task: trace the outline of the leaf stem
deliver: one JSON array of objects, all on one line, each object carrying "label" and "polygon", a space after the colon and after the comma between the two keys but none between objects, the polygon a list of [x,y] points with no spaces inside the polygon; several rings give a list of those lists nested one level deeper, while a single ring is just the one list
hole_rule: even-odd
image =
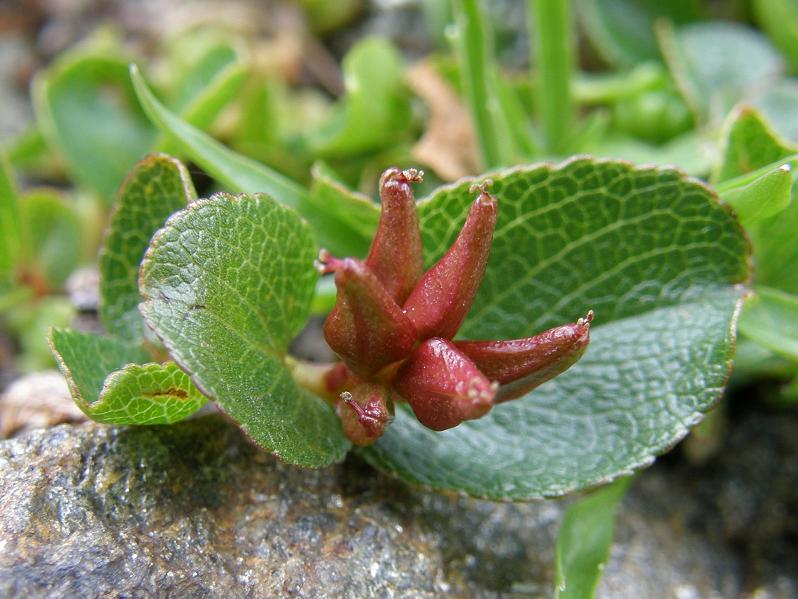
[{"label": "leaf stem", "polygon": [[326,376],[336,365],[336,363],[316,363],[303,360],[287,355],[285,358],[285,362],[295,382],[301,387],[313,393],[324,400],[331,405],[334,406],[337,401],[338,397],[335,393],[331,393],[326,384]]},{"label": "leaf stem", "polygon": [[537,79],[535,87],[538,107],[542,120],[546,149],[553,154],[561,154],[565,153],[573,122],[574,105],[571,91],[572,73],[574,69],[573,36],[569,0],[528,0],[528,14],[530,30],[535,32],[534,54],[531,63],[537,65]]}]

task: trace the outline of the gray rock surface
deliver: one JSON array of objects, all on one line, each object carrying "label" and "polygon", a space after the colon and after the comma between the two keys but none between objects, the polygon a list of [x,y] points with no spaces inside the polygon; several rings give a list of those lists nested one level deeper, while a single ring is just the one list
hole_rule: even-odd
[{"label": "gray rock surface", "polygon": [[[550,597],[556,530],[566,502],[560,501],[520,505],[489,503],[414,489],[373,471],[354,456],[342,465],[313,472],[286,466],[248,444],[235,427],[216,414],[169,427],[117,428],[89,424],[40,430],[0,443],[0,596],[5,597],[489,597]],[[642,474],[624,504],[614,549],[598,594],[604,598],[791,597],[796,589],[788,564],[770,561],[764,586],[745,570],[751,554],[736,554],[723,542],[726,517],[702,493],[703,483],[728,479],[720,470],[700,476],[686,466],[665,464]],[[769,536],[786,534],[774,523]],[[737,530],[737,545],[748,536]]]}]

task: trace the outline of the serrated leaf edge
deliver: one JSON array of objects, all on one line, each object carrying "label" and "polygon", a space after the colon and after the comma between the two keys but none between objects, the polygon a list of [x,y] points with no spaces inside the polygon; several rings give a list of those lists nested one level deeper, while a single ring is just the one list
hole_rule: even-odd
[{"label": "serrated leaf edge", "polygon": [[491,501],[498,503],[525,503],[558,498],[575,493],[589,492],[624,477],[633,475],[654,463],[657,457],[666,453],[683,440],[693,426],[701,422],[706,414],[714,409],[722,397],[732,373],[736,346],[736,335],[739,319],[746,297],[752,292],[744,285],[735,285],[739,292],[726,333],[730,341],[724,366],[725,374],[723,381],[715,390],[713,399],[705,411],[696,410],[678,423],[677,431],[672,441],[652,450],[648,456],[622,470],[611,475],[599,478],[593,484],[586,486],[568,485],[560,487],[554,492],[550,493],[518,496],[503,496],[486,493],[473,493],[463,489],[457,489],[419,482],[414,479],[403,476],[403,471],[384,469],[378,461],[371,459],[368,448],[355,447],[354,451],[372,466],[387,476],[422,490],[439,493],[452,497],[460,497]]},{"label": "serrated leaf edge", "polygon": [[[272,448],[267,447],[255,439],[245,423],[241,422],[228,414],[223,405],[199,382],[191,371],[174,353],[174,345],[163,337],[151,323],[147,315],[147,303],[150,299],[142,290],[142,280],[146,269],[152,261],[152,256],[159,241],[175,223],[187,217],[189,213],[200,208],[205,205],[221,200],[237,202],[255,199],[269,201],[282,211],[293,213],[310,232],[310,227],[305,219],[292,208],[281,203],[264,192],[232,194],[228,192],[218,192],[207,198],[201,198],[194,201],[185,208],[177,212],[167,219],[163,227],[155,233],[145,254],[139,270],[139,289],[142,300],[139,304],[139,310],[145,322],[164,346],[172,361],[187,374],[193,385],[210,400],[214,402],[219,411],[223,414],[240,429],[249,442],[278,459],[283,463],[293,466],[297,466],[294,462],[284,459],[280,452]],[[323,466],[301,465],[305,469],[320,470],[334,463],[341,463],[350,449],[346,449],[336,461]],[[306,392],[317,398],[321,402],[325,401],[309,391],[299,388],[300,392]],[[285,364],[285,356],[277,356],[281,361]]]},{"label": "serrated leaf edge", "polygon": [[[544,168],[552,172],[561,171],[577,163],[583,163],[600,166],[605,164],[624,167],[628,172],[644,173],[649,172],[668,172],[675,173],[680,181],[700,187],[714,202],[731,216],[737,230],[746,242],[747,256],[746,262],[747,276],[744,280],[731,282],[734,284],[742,284],[749,287],[752,282],[753,273],[752,245],[749,237],[732,207],[721,199],[717,192],[709,183],[688,174],[682,169],[674,165],[636,164],[628,160],[598,157],[587,154],[577,154],[559,162],[551,161],[542,161],[489,171],[478,176],[465,177],[438,187],[418,201],[419,210],[434,200],[437,195],[444,192],[455,192],[461,188],[467,189],[476,183],[481,183],[488,179],[506,177],[520,173],[530,173]],[[500,206],[502,198],[498,198]]]},{"label": "serrated leaf edge", "polygon": [[[104,381],[97,400],[90,405],[91,411],[96,413],[97,409],[104,406],[109,394],[120,379],[135,369],[144,370],[151,369],[155,367],[163,371],[170,363],[148,362],[142,364],[130,363],[108,374]],[[184,398],[171,394],[162,394],[163,397],[167,399],[187,402],[195,399],[189,396]],[[203,405],[208,401],[208,397],[197,388],[189,376],[189,382],[197,391],[202,396],[203,402],[199,405],[197,409]],[[193,392],[190,388],[186,390],[189,395]],[[155,403],[159,403],[156,399],[151,399]],[[178,367],[175,361],[170,362]],[[180,370],[185,373],[181,368]]]},{"label": "serrated leaf edge", "polygon": [[[142,167],[147,166],[157,161],[167,162],[176,167],[178,171],[187,205],[197,200],[196,191],[187,168],[179,159],[168,154],[155,152],[148,154],[134,165],[126,176],[121,185],[115,202],[110,214],[103,234],[103,238],[98,258],[98,264],[102,264],[109,252],[108,240],[114,229],[114,224],[121,205],[121,201],[125,194],[129,185],[138,175],[138,170]],[[100,293],[98,309],[98,314],[103,314],[106,303],[104,294]]]}]

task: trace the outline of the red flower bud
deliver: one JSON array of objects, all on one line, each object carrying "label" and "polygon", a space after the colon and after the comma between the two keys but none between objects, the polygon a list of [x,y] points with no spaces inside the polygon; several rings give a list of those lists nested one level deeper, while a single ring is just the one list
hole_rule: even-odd
[{"label": "red flower bud", "polygon": [[372,444],[383,434],[386,427],[393,418],[393,407],[388,395],[388,391],[385,386],[375,383],[362,382],[358,384],[350,391],[342,392],[336,407],[336,413],[341,420],[344,433],[354,445],[365,446]]},{"label": "red flower bud", "polygon": [[416,204],[410,183],[421,182],[424,173],[413,168],[403,171],[393,167],[383,173],[380,181],[381,215],[379,225],[365,262],[380,281],[394,300],[401,305],[405,300],[423,273],[423,250]]},{"label": "red flower bud", "polygon": [[575,323],[555,327],[535,336],[523,339],[500,341],[458,341],[454,344],[461,352],[470,358],[487,377],[500,383],[500,387],[496,398],[497,403],[517,398],[565,371],[583,355],[589,343],[589,327],[594,314],[590,310],[585,318],[581,318]]},{"label": "red flower bud", "polygon": [[392,299],[377,278],[361,261],[351,258],[340,260],[332,257],[323,249],[319,256],[319,267],[322,272],[336,272],[335,281],[338,292],[336,304],[324,324],[324,335],[330,347],[341,357],[352,372],[364,378],[370,377],[389,364],[405,358],[411,351],[416,340],[415,331],[400,307]]},{"label": "red flower bud", "polygon": [[491,409],[498,385],[490,382],[471,360],[456,348],[450,341],[439,338],[432,338],[421,344],[399,370],[394,381],[395,388],[410,405],[419,421],[432,430],[444,430],[455,426],[466,420],[480,418]]},{"label": "red flower bud", "polygon": [[450,339],[455,335],[470,309],[485,272],[490,251],[497,214],[497,201],[486,190],[487,182],[478,188],[481,192],[471,207],[466,221],[457,238],[443,258],[426,272],[403,305],[406,314],[415,327],[420,338],[440,337]]}]

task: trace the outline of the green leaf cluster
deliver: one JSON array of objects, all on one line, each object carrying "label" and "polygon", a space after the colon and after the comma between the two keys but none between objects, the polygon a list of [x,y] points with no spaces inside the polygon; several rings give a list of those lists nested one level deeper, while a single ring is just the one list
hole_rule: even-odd
[{"label": "green leaf cluster", "polygon": [[[171,145],[150,122],[140,107],[128,75],[128,65],[137,58],[124,48],[120,40],[112,33],[102,32],[61,56],[54,64],[37,75],[33,88],[37,132],[47,143],[40,149],[53,151],[63,163],[71,178],[95,194],[107,205],[112,204],[126,174],[144,154],[157,150],[169,150]],[[247,62],[243,51],[234,40],[195,31],[172,40],[165,50],[168,58],[160,91],[170,106],[192,124],[205,130],[210,128],[223,108],[229,104],[243,84],[247,71]]]},{"label": "green leaf cluster", "polygon": [[65,195],[55,190],[40,188],[18,194],[11,167],[4,154],[0,151],[0,321],[13,333],[21,349],[15,366],[23,372],[45,368],[51,365],[51,357],[45,340],[47,327],[54,323],[67,324],[74,315],[74,309],[64,298],[50,295],[62,289],[68,276],[84,259],[83,230],[76,208]]},{"label": "green leaf cluster", "polygon": [[139,296],[137,282],[139,265],[152,235],[170,215],[197,197],[185,167],[175,159],[164,155],[152,155],[139,162],[125,180],[100,256],[100,319],[110,336],[103,336],[60,328],[51,328],[48,338],[53,353],[77,405],[93,420],[111,424],[168,424],[185,418],[200,408],[207,401],[187,375],[172,361],[161,362],[154,359],[157,352],[146,335],[141,317],[138,313]]},{"label": "green leaf cluster", "polygon": [[[727,122],[723,158],[715,172],[721,194],[738,211],[752,242],[756,273],[753,297],[747,304],[740,320],[740,330],[743,337],[760,345],[773,357],[785,358],[791,363],[786,374],[798,382],[798,355],[795,350],[798,337],[798,269],[794,268],[798,258],[795,237],[798,226],[798,203],[795,198],[796,186],[795,168],[798,164],[798,147],[780,137],[756,108],[744,106],[730,114]],[[770,374],[768,362],[757,358],[755,364],[741,364],[749,378]],[[791,396],[790,387],[785,387],[784,398]]]}]

